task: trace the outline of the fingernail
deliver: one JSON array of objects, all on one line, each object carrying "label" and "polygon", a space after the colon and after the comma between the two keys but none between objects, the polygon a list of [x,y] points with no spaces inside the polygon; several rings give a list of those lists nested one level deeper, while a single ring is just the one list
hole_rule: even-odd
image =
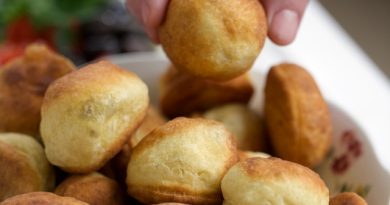
[{"label": "fingernail", "polygon": [[298,15],[295,11],[291,10],[285,9],[278,12],[273,16],[272,21],[270,28],[271,35],[273,36],[275,41],[280,44],[285,45],[290,43],[294,40],[299,24],[299,17]]}]

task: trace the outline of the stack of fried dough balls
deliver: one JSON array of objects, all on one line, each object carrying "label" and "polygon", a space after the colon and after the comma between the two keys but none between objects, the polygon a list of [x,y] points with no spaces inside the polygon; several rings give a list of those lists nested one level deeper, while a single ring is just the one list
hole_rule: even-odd
[{"label": "stack of fried dough balls", "polygon": [[164,50],[177,69],[199,77],[221,81],[229,80],[238,76],[249,70],[262,49],[267,33],[267,21],[264,10],[258,0],[188,0],[184,1],[180,0],[171,0],[168,7],[166,17],[160,29],[159,36]]},{"label": "stack of fried dough balls", "polygon": [[[162,114],[149,103],[148,89],[144,82],[135,74],[104,60],[86,65],[78,70],[65,58],[40,45],[28,47],[24,56],[6,65],[0,72],[0,132],[15,132],[31,134],[0,133],[0,205],[87,205],[159,204],[164,205],[256,205],[260,204],[281,205],[322,205],[365,204],[364,200],[352,193],[343,193],[330,199],[328,187],[312,169],[322,161],[330,148],[332,128],[327,106],[314,80],[306,70],[294,64],[281,64],[273,67],[268,74],[265,89],[265,119],[248,105],[254,93],[254,86],[247,72],[263,46],[267,28],[264,12],[258,0],[185,0],[171,0],[166,18],[160,30],[162,44],[173,64],[161,78],[159,103]],[[268,130],[269,143],[263,131]],[[281,159],[272,157],[267,151]],[[20,92],[20,97],[12,92]]]},{"label": "stack of fried dough balls", "polygon": [[148,90],[145,84],[134,74],[129,71],[126,71],[106,61],[102,61],[87,66],[67,75],[51,84],[46,92],[42,107],[41,135],[45,146],[45,151],[49,161],[64,170],[73,173],[89,173],[95,171],[104,166],[104,164],[119,152],[130,136],[141,123],[146,113],[149,104],[148,97]]},{"label": "stack of fried dough balls", "polygon": [[[224,82],[216,82],[196,77],[180,71],[171,65],[162,76],[160,82],[160,106],[162,113],[169,117],[183,116],[200,117],[217,121],[222,122],[233,135],[237,143],[237,148],[244,151],[260,152],[267,151],[267,144],[265,138],[263,126],[263,121],[259,114],[250,108],[248,104],[252,97],[254,92],[254,86],[248,74],[243,74],[231,80]],[[240,151],[243,157],[247,155]]]},{"label": "stack of fried dough balls", "polygon": [[25,50],[24,55],[12,61],[0,68],[0,132],[15,132],[30,135],[39,139],[39,126],[41,117],[40,112],[43,97],[47,88],[51,82],[75,70],[75,66],[68,59],[53,52],[43,44],[36,43],[29,46]]}]

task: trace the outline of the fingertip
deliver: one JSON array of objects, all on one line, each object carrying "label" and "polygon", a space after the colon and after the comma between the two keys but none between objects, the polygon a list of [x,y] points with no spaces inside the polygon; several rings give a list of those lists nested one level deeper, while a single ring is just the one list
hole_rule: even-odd
[{"label": "fingertip", "polygon": [[298,15],[295,11],[287,9],[285,9],[278,12],[273,16],[268,35],[273,42],[279,45],[287,45],[289,44],[295,39],[299,25],[300,20]]},{"label": "fingertip", "polygon": [[143,26],[145,31],[151,40],[156,43],[159,43],[158,29],[162,22],[165,15],[165,11],[169,0],[127,0],[127,5],[129,9],[139,21]]},{"label": "fingertip", "polygon": [[147,7],[147,11],[148,17],[147,21],[144,22],[144,25],[149,36],[155,43],[159,43],[159,39],[158,30],[161,24],[162,24],[165,17],[166,11],[169,1],[167,0],[144,0],[145,7]]},{"label": "fingertip", "polygon": [[155,29],[145,28],[145,32],[146,32],[148,36],[152,41],[153,42],[157,44],[161,42],[160,41],[158,33]]}]

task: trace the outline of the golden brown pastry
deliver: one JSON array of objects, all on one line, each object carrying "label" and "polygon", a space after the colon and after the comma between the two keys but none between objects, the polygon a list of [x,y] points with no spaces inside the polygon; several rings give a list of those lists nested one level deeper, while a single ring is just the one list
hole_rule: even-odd
[{"label": "golden brown pastry", "polygon": [[216,0],[212,1],[206,0],[171,0],[167,12],[165,21],[160,28],[159,35],[163,48],[172,62],[179,70],[187,72],[199,77],[217,80],[228,80],[237,77],[250,69],[263,46],[267,32],[267,21],[264,10],[258,0]]},{"label": "golden brown pastry", "polygon": [[141,202],[148,204],[170,202],[186,203],[196,205],[220,204],[222,201],[220,186],[221,179],[225,173],[237,160],[236,146],[233,137],[221,123],[212,120],[202,119],[176,118],[153,131],[142,140],[133,150],[127,171],[127,177],[128,193]]},{"label": "golden brown pastry", "polygon": [[243,150],[260,151],[264,151],[266,147],[265,141],[265,137],[263,133],[263,124],[260,116],[245,105],[241,104],[227,104],[209,110],[204,113],[202,117],[209,119],[215,120],[221,122],[226,126],[228,130],[232,132],[236,139],[237,144],[237,148]]},{"label": "golden brown pastry", "polygon": [[229,103],[236,103],[247,104],[251,98],[254,91],[254,89],[248,74],[244,74],[236,78],[226,82],[215,82],[199,78],[180,72],[171,66],[162,77],[160,85],[160,106],[163,114],[169,117],[186,116],[196,112],[201,112],[214,107]]},{"label": "golden brown pastry", "polygon": [[23,56],[12,61],[0,68],[0,132],[11,132],[24,133],[38,138],[39,132],[39,125],[41,117],[40,112],[43,96],[49,84],[58,78],[66,74],[75,70],[75,66],[66,58],[53,52],[42,44],[32,44],[26,48]]},{"label": "golden brown pastry", "polygon": [[157,205],[187,205],[189,204],[177,203],[171,202],[169,203],[164,203],[154,204]]},{"label": "golden brown pastry", "polygon": [[238,153],[239,161],[242,161],[247,159],[250,158],[258,157],[263,158],[267,158],[271,157],[270,155],[266,153],[260,152],[245,151],[239,150]]},{"label": "golden brown pastry", "polygon": [[91,205],[124,205],[124,196],[117,182],[98,173],[94,172],[89,174],[83,175],[73,175],[66,179],[56,188],[54,193],[61,196],[73,197],[74,198],[87,203]]},{"label": "golden brown pastry", "polygon": [[149,105],[146,115],[142,123],[137,129],[131,136],[128,142],[123,147],[121,151],[108,163],[103,168],[103,173],[110,177],[112,176],[121,182],[125,182],[127,166],[130,159],[131,153],[132,148],[136,146],[146,135],[156,128],[165,124],[166,120],[152,105]]},{"label": "golden brown pastry", "polygon": [[127,166],[129,162],[132,150],[130,143],[126,143],[118,154],[114,157],[100,170],[98,171],[109,177],[117,180],[120,184],[125,186],[126,175],[127,171]]},{"label": "golden brown pastry", "polygon": [[280,64],[272,68],[268,74],[265,91],[265,112],[267,128],[269,132],[271,143],[277,155],[282,158],[291,161],[296,162],[309,167],[313,167],[319,164],[324,158],[330,148],[332,136],[332,127],[330,115],[327,105],[318,88],[315,81],[307,71],[297,65],[291,64]]},{"label": "golden brown pastry", "polygon": [[53,169],[47,160],[42,147],[34,138],[23,134],[9,133],[1,133],[0,136],[0,202],[7,198],[20,194],[36,191],[48,191],[54,188],[54,174]]},{"label": "golden brown pastry", "polygon": [[75,199],[70,197],[63,197],[47,192],[32,192],[28,193],[15,196],[4,201],[0,203],[0,205],[88,205],[88,204]]},{"label": "golden brown pastry", "polygon": [[161,126],[166,123],[166,119],[151,105],[150,105],[147,111],[145,118],[139,127],[130,138],[130,139],[129,143],[132,148],[136,146],[143,138],[153,130],[158,127]]},{"label": "golden brown pastry", "polygon": [[330,201],[329,205],[367,205],[367,202],[361,197],[355,193],[351,192],[343,192],[345,193],[341,193],[331,198]]},{"label": "golden brown pastry", "polygon": [[249,158],[236,164],[227,172],[222,181],[221,186],[224,199],[223,205],[255,205],[262,204],[283,205],[287,204],[292,205],[328,205],[329,201],[329,192],[325,184],[317,174],[308,168],[295,163],[275,158]]},{"label": "golden brown pastry", "polygon": [[42,109],[41,133],[43,141],[45,145],[45,152],[50,162],[64,170],[73,173],[89,173],[97,170],[102,167],[105,163],[119,152],[127,141],[129,137],[140,124],[145,116],[148,105],[148,91],[146,85],[134,74],[106,61],[102,61],[97,63],[91,64],[59,79],[49,86],[44,98]]}]

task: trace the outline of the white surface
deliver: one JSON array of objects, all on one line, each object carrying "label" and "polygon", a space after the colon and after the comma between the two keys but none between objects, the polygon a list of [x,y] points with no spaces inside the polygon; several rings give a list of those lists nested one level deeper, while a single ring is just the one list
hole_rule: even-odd
[{"label": "white surface", "polygon": [[[390,172],[390,84],[385,76],[340,27],[336,22],[317,1],[311,1],[304,17],[298,37],[292,45],[285,47],[276,46],[268,41],[260,56],[254,65],[254,69],[258,69],[264,73],[273,65],[282,62],[287,61],[299,64],[303,66],[310,71],[318,83],[325,97],[331,102],[337,105],[347,112],[361,127],[364,132],[368,135],[381,164]],[[136,54],[123,60],[143,61],[151,58],[156,59],[165,59],[160,48],[155,54]],[[115,60],[121,60],[121,57]]]},{"label": "white surface", "polygon": [[380,161],[389,172],[390,166],[390,84],[385,76],[340,27],[335,21],[323,8],[317,1],[312,1],[309,5],[301,26],[300,31],[296,40],[292,45],[282,48],[274,45],[268,42],[264,51],[256,63],[255,68],[260,69],[267,69],[271,65],[283,61],[289,61],[300,64],[307,68],[315,78],[326,98],[346,111],[362,128],[365,133],[369,136]]}]

